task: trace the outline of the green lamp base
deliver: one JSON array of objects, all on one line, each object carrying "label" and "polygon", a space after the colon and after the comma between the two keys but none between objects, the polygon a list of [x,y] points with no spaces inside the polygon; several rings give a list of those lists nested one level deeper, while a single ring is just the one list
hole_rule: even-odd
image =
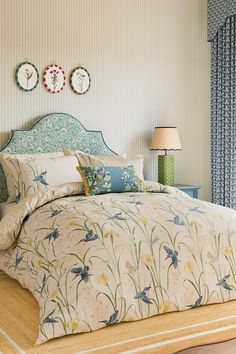
[{"label": "green lamp base", "polygon": [[174,176],[174,156],[172,155],[159,155],[158,158],[158,182],[165,185],[174,185]]}]

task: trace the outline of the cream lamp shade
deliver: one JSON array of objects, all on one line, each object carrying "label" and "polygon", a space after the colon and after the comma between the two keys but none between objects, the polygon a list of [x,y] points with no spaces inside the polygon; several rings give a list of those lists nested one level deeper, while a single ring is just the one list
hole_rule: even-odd
[{"label": "cream lamp shade", "polygon": [[182,149],[178,133],[177,127],[155,127],[152,138],[151,144],[150,146],[150,150],[182,150]]}]

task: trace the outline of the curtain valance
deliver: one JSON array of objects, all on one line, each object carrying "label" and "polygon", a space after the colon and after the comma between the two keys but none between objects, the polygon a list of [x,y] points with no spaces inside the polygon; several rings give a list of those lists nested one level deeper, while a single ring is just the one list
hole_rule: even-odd
[{"label": "curtain valance", "polygon": [[227,18],[228,17],[236,14],[236,0],[208,0],[208,41],[212,41],[217,33],[219,28],[224,24]]}]

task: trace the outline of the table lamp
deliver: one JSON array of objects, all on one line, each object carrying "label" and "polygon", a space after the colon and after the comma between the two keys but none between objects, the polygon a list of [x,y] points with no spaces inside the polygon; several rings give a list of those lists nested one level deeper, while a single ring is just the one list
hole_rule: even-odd
[{"label": "table lamp", "polygon": [[174,150],[182,150],[178,133],[177,127],[155,127],[152,138],[152,141],[150,146],[150,150],[158,150],[165,151],[165,155],[158,155],[158,182],[167,185],[174,185],[174,155],[167,155],[167,151]]}]

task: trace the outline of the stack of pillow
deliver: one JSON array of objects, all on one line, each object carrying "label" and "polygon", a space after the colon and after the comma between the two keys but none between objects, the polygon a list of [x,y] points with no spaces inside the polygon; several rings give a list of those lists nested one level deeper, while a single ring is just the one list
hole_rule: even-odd
[{"label": "stack of pillow", "polygon": [[86,195],[92,195],[108,193],[129,192],[138,192],[142,191],[143,171],[143,156],[137,156],[136,158],[128,159],[123,155],[93,155],[78,151],[64,150],[64,152],[60,152],[26,155],[12,155],[0,153],[0,161],[6,178],[8,193],[8,198],[7,203],[16,202],[35,192],[43,190],[49,187],[57,186],[62,184],[76,182],[84,184]]}]

